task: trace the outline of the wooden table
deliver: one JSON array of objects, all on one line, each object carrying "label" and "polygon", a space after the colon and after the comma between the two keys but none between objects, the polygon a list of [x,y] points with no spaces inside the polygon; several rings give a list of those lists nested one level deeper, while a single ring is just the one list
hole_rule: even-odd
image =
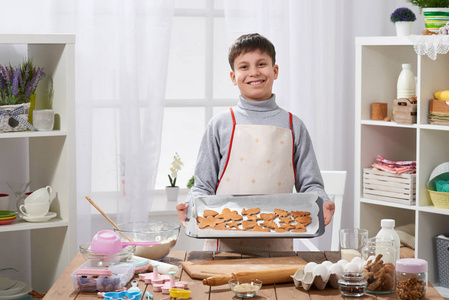
[{"label": "wooden table", "polygon": [[[240,299],[233,294],[228,285],[216,286],[211,287],[203,285],[202,280],[192,279],[181,267],[182,261],[206,260],[219,259],[235,259],[248,258],[248,256],[234,253],[216,253],[214,257],[212,252],[194,251],[196,252],[173,251],[162,261],[179,266],[179,270],[176,276],[177,280],[188,281],[191,292],[191,299]],[[264,285],[259,292],[253,299],[257,300],[268,299],[290,300],[297,299],[305,300],[308,299],[341,299],[343,298],[339,293],[338,289],[327,288],[324,290],[319,290],[313,287],[307,292],[302,289],[298,289],[291,283]],[[74,290],[70,274],[79,267],[85,260],[79,252],[62,274],[51,288],[45,295],[44,299],[85,299],[98,300],[96,293],[79,293]],[[279,252],[266,254],[273,257],[298,255],[308,262],[312,261],[320,263],[326,260],[337,262],[340,258],[340,252],[323,252]],[[143,292],[148,291],[153,295],[155,300],[159,300],[170,297],[159,292],[153,292],[151,285],[147,285],[143,282],[139,280],[139,287]],[[358,299],[398,299],[396,294],[376,295],[368,294]],[[429,284],[428,292],[424,299],[443,299],[435,289]],[[130,284],[126,287],[129,288]]]}]

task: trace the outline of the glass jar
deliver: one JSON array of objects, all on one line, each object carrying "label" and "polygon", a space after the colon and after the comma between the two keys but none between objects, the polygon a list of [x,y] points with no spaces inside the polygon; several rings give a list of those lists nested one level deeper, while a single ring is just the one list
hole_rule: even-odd
[{"label": "glass jar", "polygon": [[399,299],[403,299],[412,300],[420,299],[424,297],[427,291],[428,283],[428,264],[426,260],[413,258],[405,258],[397,260],[396,265],[396,279],[397,285],[396,289]]},{"label": "glass jar", "polygon": [[338,282],[339,290],[342,296],[353,297],[360,297],[364,295],[367,284],[365,277],[363,273],[355,272],[346,272],[342,274],[342,278]]},{"label": "glass jar", "polygon": [[363,271],[367,284],[366,292],[383,294],[395,292],[395,284],[396,286],[395,277],[396,273],[395,268],[395,260],[396,254],[394,246],[394,240],[390,239],[373,237],[367,240],[366,244],[362,249],[362,257],[364,264],[364,269]]}]

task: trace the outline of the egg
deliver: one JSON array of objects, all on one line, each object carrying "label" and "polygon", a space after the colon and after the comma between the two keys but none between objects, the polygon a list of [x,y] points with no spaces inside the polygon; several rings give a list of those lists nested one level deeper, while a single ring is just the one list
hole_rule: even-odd
[{"label": "egg", "polygon": [[342,266],[343,267],[347,266],[345,265],[348,264],[348,261],[341,259],[343,260],[340,260],[336,263]]},{"label": "egg", "polygon": [[304,273],[312,273],[314,269],[317,265],[318,264],[314,262],[310,262],[307,264],[306,265],[304,269]]},{"label": "egg", "polygon": [[330,268],[330,270],[329,270],[331,274],[336,274],[340,276],[342,275],[344,271],[344,267],[340,264],[336,263],[337,264],[333,264]]},{"label": "egg", "polygon": [[349,263],[344,267],[344,271],[347,272],[359,272],[360,266],[356,263],[351,262]]},{"label": "egg", "polygon": [[325,261],[320,264],[324,266],[328,269],[329,271],[330,267],[334,264],[330,261]]},{"label": "egg", "polygon": [[313,276],[321,276],[321,278],[326,279],[327,279],[329,272],[325,265],[320,264],[320,265],[315,266],[315,268],[313,270]]},{"label": "egg", "polygon": [[350,261],[353,262],[359,265],[363,262],[362,261],[361,257],[355,257]]}]

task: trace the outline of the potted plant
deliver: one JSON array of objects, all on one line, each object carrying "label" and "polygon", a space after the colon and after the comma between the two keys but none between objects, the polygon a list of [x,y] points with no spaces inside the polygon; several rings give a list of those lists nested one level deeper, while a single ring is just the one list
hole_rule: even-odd
[{"label": "potted plant", "polygon": [[412,4],[419,7],[420,10],[423,14],[425,22],[425,26],[426,30],[432,33],[438,34],[439,28],[445,25],[449,20],[449,0],[407,0]]},{"label": "potted plant", "polygon": [[411,34],[413,21],[414,22],[416,20],[416,16],[411,9],[404,7],[400,7],[402,8],[398,8],[391,14],[390,19],[395,25],[397,34],[399,36],[407,36]]},{"label": "potted plant", "polygon": [[18,66],[14,67],[10,65],[5,67],[0,64],[0,131],[23,131],[27,128],[33,130],[33,128],[29,122],[28,118],[29,110],[34,108],[30,108],[35,102],[35,91],[40,80],[46,76],[42,68],[34,66],[31,59],[28,59]]},{"label": "potted plant", "polygon": [[166,190],[167,200],[172,201],[176,201],[179,193],[179,186],[176,186],[177,175],[178,171],[182,168],[183,164],[180,158],[178,153],[175,153],[171,166],[170,171],[171,172],[168,176],[170,182],[170,186],[166,186]]},{"label": "potted plant", "polygon": [[187,186],[188,189],[191,189],[194,185],[194,176],[192,176],[189,180],[186,186]]}]

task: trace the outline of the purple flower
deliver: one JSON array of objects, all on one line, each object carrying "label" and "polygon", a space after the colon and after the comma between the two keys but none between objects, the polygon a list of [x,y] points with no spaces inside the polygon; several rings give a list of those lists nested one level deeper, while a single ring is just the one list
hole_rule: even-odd
[{"label": "purple flower", "polygon": [[391,13],[390,20],[394,23],[400,21],[415,21],[416,19],[416,17],[414,13],[408,8],[404,7],[396,9],[392,14]]}]

